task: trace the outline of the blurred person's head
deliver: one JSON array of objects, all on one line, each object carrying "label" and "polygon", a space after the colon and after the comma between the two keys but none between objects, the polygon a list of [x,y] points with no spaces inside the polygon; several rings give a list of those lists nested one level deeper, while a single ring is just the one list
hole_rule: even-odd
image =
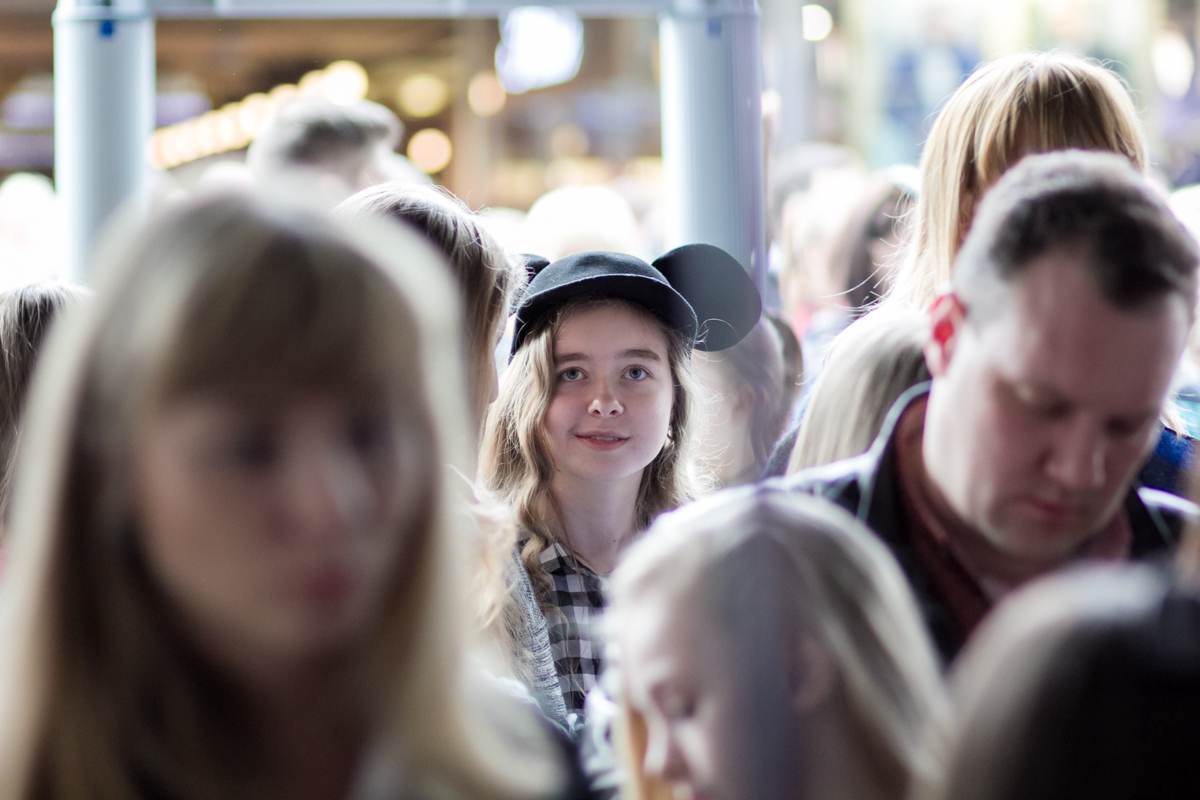
[{"label": "blurred person's head", "polygon": [[827,354],[826,363],[812,389],[787,470],[788,474],[857,455],[866,451],[878,435],[888,413],[900,395],[916,384],[929,379],[923,349],[928,338],[928,321],[923,315],[903,309],[879,309],[856,321],[835,339]]},{"label": "blurred person's head", "polygon": [[694,358],[694,370],[708,394],[704,434],[699,443],[698,456],[710,465],[720,485],[728,486],[757,481],[786,420],[789,407],[786,403],[783,358],[780,344],[771,324],[764,317],[743,340],[733,347],[713,353],[697,353]]},{"label": "blurred person's head", "polygon": [[14,462],[30,379],[47,332],[57,316],[66,309],[82,302],[87,293],[82,287],[65,284],[31,284],[0,292],[0,376],[0,524],[7,520],[9,503],[14,479]]},{"label": "blurred person's head", "polygon": [[366,189],[345,201],[335,211],[335,215],[351,217],[366,214],[380,214],[409,224],[426,235],[445,255],[462,294],[463,318],[472,409],[477,427],[481,428],[488,405],[496,398],[498,391],[494,352],[502,335],[512,302],[523,286],[525,273],[511,265],[505,252],[478,217],[463,202],[444,190],[407,184],[383,184]]},{"label": "blurred person's head", "polygon": [[845,304],[854,316],[860,315],[883,297],[890,286],[897,253],[902,243],[907,215],[916,198],[915,183],[904,180],[908,175],[894,171],[871,175],[859,199],[835,240],[831,257],[830,274],[834,286],[841,287]]},{"label": "blurred person's head", "polygon": [[1028,154],[1068,149],[1102,150],[1123,155],[1139,170],[1148,163],[1143,129],[1128,89],[1117,75],[1093,60],[1061,52],[1032,52],[1006,56],[981,66],[951,95],[935,121],[922,153],[920,197],[916,205],[908,254],[897,266],[889,298],[924,310],[950,278],[957,253],[969,229],[979,202],[1002,174]]},{"label": "blurred person's head", "polygon": [[924,724],[941,716],[943,701],[934,654],[906,580],[882,543],[848,514],[821,499],[762,487],[743,487],[722,492],[660,518],[642,540],[632,547],[613,576],[608,628],[618,648],[623,695],[628,707],[626,736],[633,797],[647,796],[653,787],[674,783],[676,795],[728,800],[759,797],[902,798],[913,779],[930,772],[921,747]]},{"label": "blurred person's head", "polygon": [[258,180],[268,182],[297,175],[308,175],[328,194],[340,200],[364,188],[390,178],[380,173],[402,136],[403,126],[395,114],[385,107],[368,101],[340,104],[318,97],[301,97],[286,103],[257,136],[248,149],[246,162]]},{"label": "blurred person's head", "polygon": [[780,346],[783,363],[784,408],[790,413],[799,392],[804,370],[802,349],[796,334],[787,320],[776,314],[764,312],[763,318],[772,326]]},{"label": "blurred person's head", "polygon": [[952,290],[934,303],[925,355],[933,379],[925,416],[923,447],[925,470],[953,512],[999,551],[1032,565],[1060,563],[1113,519],[1135,475],[1160,435],[1158,420],[1195,311],[1197,246],[1134,165],[1120,155],[1069,151],[1028,157],[1001,179],[983,201],[956,263]]},{"label": "blurred person's head", "polygon": [[944,729],[944,741],[932,740],[929,750],[940,753],[944,766],[913,795],[920,800],[1127,800],[1134,798],[1178,800],[1200,796],[1200,761],[1195,733],[1200,724],[1200,602],[1194,594],[1172,588],[1163,570],[1147,566],[1091,567],[1046,579],[1011,597],[986,621],[955,665],[951,683],[953,721]]},{"label": "blurred person's head", "polygon": [[536,740],[523,732],[524,711],[482,688],[464,656],[466,636],[458,550],[468,522],[446,464],[466,468],[469,440],[455,294],[438,255],[416,235],[377,221],[338,222],[231,194],[179,206],[102,255],[97,296],[53,335],[34,380],[12,525],[0,704],[8,733],[0,744],[0,793],[15,797],[226,797],[289,793],[291,772],[281,769],[285,720],[299,721],[320,744],[322,764],[346,764],[346,782],[371,765],[372,780],[397,778],[420,795],[433,790],[481,796],[529,796],[549,791],[554,767],[520,749]]},{"label": "blurred person's head", "polygon": [[812,316],[827,308],[847,313],[846,270],[839,267],[834,258],[840,234],[847,227],[864,189],[865,180],[862,172],[856,165],[824,169],[813,174],[808,191],[792,195],[783,205],[780,240],[783,253],[783,262],[779,276],[780,295],[784,313],[800,336],[807,332]]},{"label": "blurred person's head", "polygon": [[564,187],[547,192],[534,202],[525,217],[522,228],[522,237],[530,251],[554,261],[569,255],[590,251],[610,251],[642,257],[647,256],[645,244],[635,215],[628,201],[612,188],[598,186]]},{"label": "blurred person's head", "polygon": [[811,189],[814,177],[826,171],[844,169],[855,165],[859,159],[851,149],[822,142],[803,142],[778,155],[770,155],[767,173],[768,193],[767,211],[768,237],[776,241],[781,238],[784,207],[793,195],[806,193]]}]

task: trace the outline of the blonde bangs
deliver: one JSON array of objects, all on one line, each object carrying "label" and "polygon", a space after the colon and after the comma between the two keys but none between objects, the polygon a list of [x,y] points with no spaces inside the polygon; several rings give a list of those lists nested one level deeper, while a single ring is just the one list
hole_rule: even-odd
[{"label": "blonde bangs", "polygon": [[194,391],[235,387],[397,389],[397,377],[418,375],[416,335],[410,314],[379,271],[343,245],[281,236],[264,244],[261,255],[223,263],[203,276],[184,309],[172,342],[164,348],[161,390],[167,397]]}]

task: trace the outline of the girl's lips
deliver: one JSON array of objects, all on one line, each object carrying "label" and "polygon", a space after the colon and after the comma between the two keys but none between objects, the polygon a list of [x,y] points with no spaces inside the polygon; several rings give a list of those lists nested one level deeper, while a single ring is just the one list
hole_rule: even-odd
[{"label": "girl's lips", "polygon": [[575,438],[591,449],[603,451],[610,451],[618,448],[628,441],[628,437],[623,437],[616,434],[608,433],[590,433],[586,434],[576,434]]}]

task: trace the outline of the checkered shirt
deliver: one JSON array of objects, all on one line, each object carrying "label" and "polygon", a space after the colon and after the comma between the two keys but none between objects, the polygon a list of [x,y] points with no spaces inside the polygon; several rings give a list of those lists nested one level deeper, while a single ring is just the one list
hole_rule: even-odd
[{"label": "checkered shirt", "polygon": [[583,714],[586,693],[597,684],[604,667],[601,622],[608,582],[571,556],[562,545],[556,542],[541,553],[540,560],[552,579],[553,587],[549,600],[553,607],[546,611],[548,631],[557,673],[568,713]]}]

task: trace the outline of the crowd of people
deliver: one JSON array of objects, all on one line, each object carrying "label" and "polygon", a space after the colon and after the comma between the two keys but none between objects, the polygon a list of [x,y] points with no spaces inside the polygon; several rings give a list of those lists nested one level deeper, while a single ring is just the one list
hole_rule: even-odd
[{"label": "crowd of people", "polygon": [[0,498],[4,556],[0,602],[0,800],[527,798],[754,800],[1170,800],[1200,797],[1200,521],[1180,376],[1196,314],[1200,254],[1187,209],[1148,174],[1145,139],[1128,89],[1101,65],[1072,55],[1032,52],[982,65],[944,105],[926,143],[919,176],[897,169],[858,180],[838,230],[820,230],[822,180],[851,168],[837,149],[813,151],[772,218],[785,250],[777,263],[779,309],[724,250],[696,242],[657,255],[594,247],[600,236],[560,236],[554,253],[511,253],[486,217],[393,161],[395,126],[377,111],[294,107],[251,148],[247,175],[169,202],[137,227],[115,228],[97,254],[90,289],[32,285],[0,294]]}]

